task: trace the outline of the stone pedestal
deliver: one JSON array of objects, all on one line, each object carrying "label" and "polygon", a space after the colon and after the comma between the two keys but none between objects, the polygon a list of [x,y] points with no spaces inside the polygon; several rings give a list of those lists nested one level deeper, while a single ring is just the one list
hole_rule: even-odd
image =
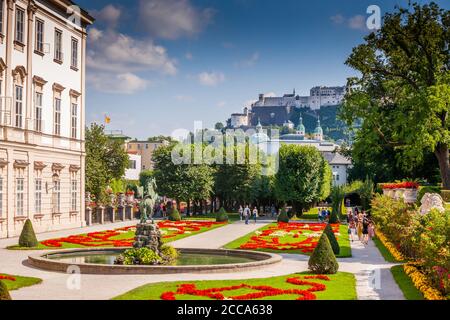
[{"label": "stone pedestal", "polygon": [[86,207],[85,214],[86,225],[89,226],[93,225],[92,224],[92,208],[88,207]]},{"label": "stone pedestal", "polygon": [[143,223],[137,225],[136,232],[135,241],[133,245],[134,248],[141,248],[146,247],[152,250],[159,255],[162,244],[162,236],[159,228],[157,224],[149,223]]},{"label": "stone pedestal", "polygon": [[105,212],[105,208],[100,206],[100,207],[97,208],[97,212],[99,221],[97,221],[101,224],[104,224],[105,221],[104,216]]},{"label": "stone pedestal", "polygon": [[132,205],[127,205],[125,208],[125,219],[127,220],[131,220],[133,219],[132,215],[133,207]]},{"label": "stone pedestal", "polygon": [[118,218],[118,220],[123,221],[125,221],[125,211],[123,206],[119,205],[117,208]]}]

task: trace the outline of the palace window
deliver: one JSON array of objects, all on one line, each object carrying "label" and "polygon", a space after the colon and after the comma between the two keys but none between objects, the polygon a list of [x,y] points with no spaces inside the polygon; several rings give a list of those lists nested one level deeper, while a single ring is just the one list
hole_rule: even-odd
[{"label": "palace window", "polygon": [[61,31],[57,29],[55,31],[55,60],[59,62],[60,62],[63,60],[62,43],[62,31]]},{"label": "palace window", "polygon": [[16,181],[16,215],[19,216],[23,216],[24,214],[24,179],[22,178],[17,178]]},{"label": "palace window", "polygon": [[77,130],[78,116],[77,118],[78,110],[78,106],[76,103],[72,103],[71,110],[71,138],[76,139],[77,137]]},{"label": "palace window", "polygon": [[61,209],[61,203],[60,184],[60,180],[56,180],[53,184],[53,213],[60,213]]},{"label": "palace window", "polygon": [[78,40],[73,38],[72,37],[71,47],[71,51],[72,55],[71,60],[71,67],[76,68],[74,69],[78,68]]},{"label": "palace window", "polygon": [[5,1],[4,0],[0,0],[0,33],[3,34],[3,29],[4,27],[3,28],[4,20],[4,5]]},{"label": "palace window", "polygon": [[130,160],[129,163],[129,169],[136,169],[136,160]]},{"label": "palace window", "polygon": [[57,98],[55,98],[55,102],[54,119],[54,134],[57,135],[61,135],[61,99]]},{"label": "palace window", "polygon": [[16,24],[15,41],[16,41],[23,44],[24,42],[24,26],[25,12],[23,9],[19,8],[17,8],[16,11]]},{"label": "palace window", "polygon": [[35,46],[36,51],[41,52],[39,53],[44,53],[44,22],[41,20],[37,19],[36,22],[36,48]]},{"label": "palace window", "polygon": [[42,179],[39,178],[35,180],[35,212],[36,214],[40,214],[42,210]]},{"label": "palace window", "polygon": [[77,209],[78,187],[77,180],[72,180],[71,183],[71,211],[76,213]]},{"label": "palace window", "polygon": [[43,97],[42,93],[38,92],[36,92],[35,101],[35,130],[39,132],[42,132],[42,101]]},{"label": "palace window", "polygon": [[19,128],[22,128],[23,116],[22,114],[23,110],[23,87],[16,84],[15,89],[15,126]]}]

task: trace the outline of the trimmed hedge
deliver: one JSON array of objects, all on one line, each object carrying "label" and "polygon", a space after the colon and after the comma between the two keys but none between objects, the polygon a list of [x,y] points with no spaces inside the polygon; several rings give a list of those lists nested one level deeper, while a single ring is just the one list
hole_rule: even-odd
[{"label": "trimmed hedge", "polygon": [[222,206],[218,212],[217,211],[216,218],[216,222],[227,222],[229,219],[226,211]]},{"label": "trimmed hedge", "polygon": [[334,274],[338,272],[339,266],[327,236],[324,232],[319,240],[319,241],[308,262],[308,266],[311,271],[316,274]]},{"label": "trimmed hedge", "polygon": [[3,300],[12,300],[11,295],[10,297],[9,291],[6,285],[3,281],[0,280],[0,301]]},{"label": "trimmed hedge", "polygon": [[285,208],[283,208],[277,219],[278,222],[289,223],[289,219],[290,220]]},{"label": "trimmed hedge", "polygon": [[178,212],[177,208],[173,208],[170,213],[168,218],[169,218],[170,221],[181,221],[181,217],[179,211]]},{"label": "trimmed hedge", "polygon": [[330,224],[327,224],[326,228],[325,228],[324,232],[327,236],[333,251],[335,255],[338,255],[340,252],[340,247],[338,242],[332,229]]},{"label": "trimmed hedge", "polygon": [[22,247],[31,248],[36,247],[38,246],[38,242],[31,222],[30,219],[27,219],[23,227],[21,234],[19,238],[19,246]]}]

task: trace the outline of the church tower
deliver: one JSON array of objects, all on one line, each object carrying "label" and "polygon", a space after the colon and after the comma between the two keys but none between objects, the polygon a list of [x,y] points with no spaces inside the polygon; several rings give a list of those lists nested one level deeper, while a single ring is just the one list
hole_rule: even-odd
[{"label": "church tower", "polygon": [[297,127],[296,134],[298,135],[305,136],[306,132],[306,129],[304,125],[303,124],[303,120],[302,115],[300,115],[299,124]]},{"label": "church tower", "polygon": [[314,132],[314,140],[321,141],[323,141],[323,130],[321,126],[320,119],[320,117],[317,122],[317,126]]}]

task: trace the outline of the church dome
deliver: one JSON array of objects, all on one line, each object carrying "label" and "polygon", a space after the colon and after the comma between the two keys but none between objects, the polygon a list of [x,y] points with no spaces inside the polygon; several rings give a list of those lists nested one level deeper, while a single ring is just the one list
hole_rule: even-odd
[{"label": "church dome", "polygon": [[321,126],[320,120],[318,120],[317,126],[314,132],[314,134],[321,135],[323,135],[323,130]]}]

